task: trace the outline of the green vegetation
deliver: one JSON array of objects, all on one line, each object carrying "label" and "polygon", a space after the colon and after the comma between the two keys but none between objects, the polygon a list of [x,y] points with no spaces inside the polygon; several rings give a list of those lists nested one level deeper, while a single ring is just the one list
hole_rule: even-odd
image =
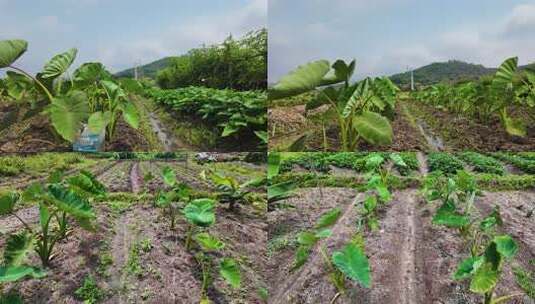
[{"label": "green vegetation", "polygon": [[[325,105],[330,109],[326,113],[335,115],[338,128],[338,136],[342,146],[341,150],[347,152],[354,151],[362,140],[373,145],[387,145],[392,143],[393,133],[388,117],[393,116],[397,94],[399,90],[388,78],[367,78],[354,84],[349,84],[355,70],[356,60],[348,64],[342,60],[338,60],[331,66],[327,60],[319,60],[299,67],[285,76],[274,86],[269,91],[268,97],[270,101],[286,98],[309,92],[315,93],[313,99],[306,104],[306,111],[313,110]],[[297,142],[291,145],[293,149],[303,139],[299,138]]]},{"label": "green vegetation", "polygon": [[99,287],[96,282],[93,276],[89,275],[85,277],[85,278],[81,287],[75,291],[75,295],[80,299],[84,301],[85,304],[95,304],[100,302],[104,298],[105,294]]},{"label": "green vegetation", "polygon": [[474,167],[474,171],[484,173],[503,175],[505,174],[505,170],[502,164],[494,158],[486,156],[476,152],[464,152],[459,154],[458,153],[458,157]]},{"label": "green vegetation", "polygon": [[267,86],[267,29],[257,30],[236,41],[231,35],[221,44],[191,50],[187,54],[177,57],[154,63],[158,65],[169,64],[166,68],[158,72],[156,79],[160,87],[167,89],[192,86],[201,86],[220,89],[228,88],[238,90],[265,90]]},{"label": "green vegetation", "polygon": [[522,155],[518,155],[513,153],[503,152],[496,152],[498,153],[493,153],[492,156],[503,161],[511,164],[518,168],[526,173],[533,174],[535,173],[535,160],[534,160],[527,158],[522,157]]},{"label": "green vegetation", "polygon": [[440,171],[446,174],[451,175],[456,174],[458,170],[463,170],[464,166],[463,162],[453,155],[447,153],[435,152],[434,153],[430,153],[428,157],[428,161],[429,171],[433,172],[434,171]]},{"label": "green vegetation", "polygon": [[77,166],[81,166],[91,164],[94,162],[86,158],[82,154],[74,153],[65,153],[61,154],[55,153],[43,153],[41,154],[22,156],[6,156],[0,157],[0,176],[15,176],[21,174],[26,174],[35,175],[57,170],[67,170]]},{"label": "green vegetation", "polygon": [[[519,70],[518,65],[518,57],[513,57],[504,61],[493,76],[485,77],[476,82],[465,82],[454,85],[440,84],[429,87],[414,93],[413,96],[415,100],[438,108],[442,108],[452,113],[476,119],[481,122],[488,125],[494,117],[499,118],[505,131],[512,136],[523,137],[527,135],[526,124],[532,124],[535,119],[535,72],[528,70]],[[526,117],[513,117],[509,112],[515,107],[521,107]]]},{"label": "green vegetation", "polygon": [[190,87],[173,90],[162,90],[153,88],[147,91],[148,97],[154,100],[158,103],[162,104],[177,112],[190,118],[202,119],[203,123],[215,128],[221,137],[231,137],[237,140],[249,136],[257,137],[257,145],[262,145],[267,144],[267,128],[266,95],[259,91],[239,92],[227,89],[222,90],[199,87]]}]

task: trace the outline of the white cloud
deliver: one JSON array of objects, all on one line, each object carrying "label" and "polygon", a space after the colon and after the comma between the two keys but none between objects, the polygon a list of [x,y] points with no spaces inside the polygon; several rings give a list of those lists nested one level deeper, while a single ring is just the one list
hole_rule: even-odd
[{"label": "white cloud", "polygon": [[186,21],[182,20],[180,24],[172,25],[157,34],[147,38],[131,41],[119,42],[112,46],[108,44],[98,47],[98,56],[105,65],[109,66],[114,70],[119,70],[141,61],[145,63],[168,56],[184,53],[193,48],[206,44],[206,45],[218,43],[225,39],[228,35],[241,36],[251,30],[267,26],[267,0],[251,0],[246,6],[233,12],[214,16],[195,16]]}]

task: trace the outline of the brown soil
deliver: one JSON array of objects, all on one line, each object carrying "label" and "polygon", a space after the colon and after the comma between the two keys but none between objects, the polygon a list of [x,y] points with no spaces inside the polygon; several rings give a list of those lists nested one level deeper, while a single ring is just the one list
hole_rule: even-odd
[{"label": "brown soil", "polygon": [[[270,149],[276,149],[298,139],[302,135],[306,133],[308,136],[305,146],[305,151],[324,151],[324,144],[323,131],[321,125],[306,121],[303,113],[304,111],[303,106],[290,107],[270,109],[270,134],[271,136],[269,145]],[[398,103],[394,119],[391,123],[394,135],[393,142],[391,145],[382,147],[369,145],[363,140],[357,149],[359,151],[423,151],[427,150],[427,145],[419,130],[414,127],[410,122],[403,111],[401,104]],[[338,139],[338,127],[334,124],[327,127],[326,133],[327,135],[328,151],[339,151],[341,148],[341,144]],[[272,135],[274,126],[276,132],[274,136]]]},{"label": "brown soil", "polygon": [[535,134],[530,134],[525,138],[515,138],[507,134],[498,119],[494,119],[490,124],[486,125],[482,124],[470,119],[458,116],[436,108],[422,104],[412,104],[408,101],[407,105],[412,115],[423,120],[432,128],[434,133],[439,135],[444,141],[447,151],[463,151],[467,150],[488,152],[499,151],[535,151]]},{"label": "brown soil", "polygon": [[[58,244],[47,277],[40,280],[27,280],[21,283],[4,285],[6,291],[12,288],[19,290],[27,303],[81,303],[80,299],[76,298],[75,293],[89,273],[94,277],[99,288],[106,293],[104,303],[198,303],[200,299],[201,274],[200,269],[194,257],[195,250],[188,252],[183,246],[188,224],[180,218],[174,231],[170,229],[168,220],[156,209],[152,206],[152,201],[137,200],[121,209],[116,209],[116,203],[101,202],[95,204],[98,225],[96,232],[87,232],[75,226],[68,239]],[[243,206],[238,213],[230,212],[224,207],[218,206],[216,224],[206,230],[222,240],[226,245],[223,251],[213,258],[231,257],[239,261],[242,275],[242,287],[238,290],[233,290],[216,274],[213,286],[208,289],[208,295],[215,304],[232,303],[238,304],[263,303],[257,294],[258,288],[265,285],[263,270],[266,259],[265,251],[267,236],[265,218],[257,215],[255,210],[249,206]],[[99,179],[114,191],[140,191],[146,187],[141,178],[145,163],[125,162],[118,162],[116,166],[102,174]],[[139,250],[137,257],[139,272],[132,270],[134,262],[133,247],[145,243],[149,243],[147,250]],[[102,264],[103,258],[107,254],[112,262],[108,265]],[[22,211],[21,216],[29,218],[37,218],[37,214],[26,214]],[[40,265],[38,259],[32,254],[31,265]]]}]

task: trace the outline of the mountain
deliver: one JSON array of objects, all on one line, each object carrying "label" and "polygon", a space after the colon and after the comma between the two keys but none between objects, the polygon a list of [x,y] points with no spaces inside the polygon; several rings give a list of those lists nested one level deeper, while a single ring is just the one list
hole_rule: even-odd
[{"label": "mountain", "polygon": [[[495,74],[497,70],[496,68],[488,68],[482,65],[468,63],[456,60],[450,60],[452,61],[437,63],[433,63],[414,70],[414,76],[415,84],[420,85],[429,85],[441,82],[455,82],[465,80],[474,80],[486,75]],[[406,72],[390,76],[390,79],[396,84],[401,87],[410,87],[410,72]],[[529,69],[535,71],[535,62],[524,66],[519,66],[519,70]]]},{"label": "mountain", "polygon": [[[496,69],[491,68],[487,68],[482,65],[478,65],[455,60],[450,60],[452,61],[437,63],[433,63],[423,67],[414,70],[414,80],[416,84],[427,85],[438,83],[444,81],[455,81],[472,79],[476,79],[482,76],[495,73]],[[410,82],[411,76],[410,72],[401,73],[390,76],[390,78],[393,82],[399,86],[404,87],[410,86]]]},{"label": "mountain", "polygon": [[[173,57],[166,57],[155,61],[138,67],[138,75],[144,77],[155,78],[158,71],[167,67],[172,59]],[[132,68],[116,73],[115,76],[117,77],[134,78],[134,68]]]}]

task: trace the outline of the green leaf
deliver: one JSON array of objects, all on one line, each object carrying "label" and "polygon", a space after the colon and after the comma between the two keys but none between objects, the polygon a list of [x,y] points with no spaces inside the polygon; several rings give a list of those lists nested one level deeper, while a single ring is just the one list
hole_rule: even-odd
[{"label": "green leaf", "polygon": [[175,186],[177,182],[176,175],[176,174],[173,169],[167,166],[163,168],[162,172],[162,176],[164,183],[171,187]]},{"label": "green leaf", "polygon": [[517,251],[518,251],[518,247],[515,242],[510,236],[506,235],[501,235],[503,236],[496,236],[493,240],[493,241],[496,245],[496,249],[499,254],[506,258],[511,258],[516,255]]},{"label": "green leaf", "polygon": [[48,193],[50,194],[50,198],[52,198],[52,202],[57,208],[66,213],[74,217],[83,228],[90,230],[93,227],[86,225],[88,224],[87,220],[90,220],[96,218],[96,216],[91,206],[88,201],[73,191],[62,186],[57,184],[53,184],[48,186]]},{"label": "green leaf", "polygon": [[0,196],[0,216],[6,215],[12,213],[13,210],[20,197],[20,195],[16,192],[10,192]]},{"label": "green leaf", "polygon": [[288,182],[279,183],[268,187],[267,192],[268,201],[269,203],[273,203],[277,201],[283,200],[293,195],[296,185],[293,181],[286,181]]},{"label": "green leaf", "polygon": [[268,93],[268,99],[273,100],[280,99],[297,95],[310,91],[321,85],[324,77],[330,71],[330,65],[328,61],[324,60],[311,62],[298,68],[282,78]]},{"label": "green leaf", "polygon": [[317,222],[315,226],[316,229],[320,229],[325,228],[331,226],[335,224],[342,214],[342,210],[339,208],[333,208],[321,216],[320,217]]},{"label": "green leaf", "polygon": [[265,131],[254,131],[255,135],[260,139],[262,143],[267,144],[268,142],[268,133]]},{"label": "green leaf", "polygon": [[66,52],[55,56],[47,63],[46,63],[42,72],[41,77],[45,79],[56,78],[65,73],[75,60],[78,51],[75,47]]},{"label": "green leaf", "polygon": [[326,75],[322,81],[322,85],[330,85],[346,81],[349,81],[353,74],[356,66],[356,61],[354,60],[348,65],[345,61],[341,60],[337,60],[332,66],[334,73]]},{"label": "green leaf", "polygon": [[332,102],[336,103],[338,99],[339,93],[334,87],[328,87],[324,89],[322,89],[318,94],[317,93],[313,99],[306,103],[305,110],[307,112],[318,108],[325,104],[331,104]]},{"label": "green leaf", "polygon": [[476,270],[471,281],[470,290],[475,293],[484,294],[492,290],[496,286],[498,279],[499,275],[499,271],[495,269],[491,263],[485,262]]},{"label": "green leaf", "polygon": [[371,214],[376,209],[377,205],[377,200],[375,196],[367,196],[363,204],[367,214]]},{"label": "green leaf", "polygon": [[324,229],[319,231],[315,234],[316,237],[321,239],[330,237],[332,234],[332,230],[328,229]]},{"label": "green leaf", "polygon": [[525,137],[527,134],[526,128],[522,120],[509,117],[507,115],[503,115],[505,116],[502,116],[505,128],[507,133],[511,135],[521,137]]},{"label": "green leaf", "polygon": [[137,129],[139,128],[140,118],[138,110],[135,105],[131,102],[121,102],[119,105],[121,109],[123,114],[123,118],[132,128]]},{"label": "green leaf", "polygon": [[504,61],[500,66],[497,71],[492,83],[494,87],[501,89],[512,89],[513,77],[517,69],[518,63],[518,57],[513,57]]},{"label": "green leaf", "polygon": [[307,246],[311,246],[315,244],[319,239],[315,234],[307,231],[305,231],[300,233],[299,233],[297,237],[297,240],[299,244]]},{"label": "green leaf", "polygon": [[464,260],[459,264],[455,273],[453,277],[456,280],[461,280],[469,277],[473,275],[473,274],[481,264],[484,260],[482,257],[471,257]]},{"label": "green leaf", "polygon": [[229,124],[227,124],[224,129],[221,135],[222,137],[226,137],[231,135],[235,133],[240,130],[240,127],[235,125]]},{"label": "green leaf", "polygon": [[89,116],[89,109],[85,93],[81,91],[70,91],[67,95],[54,98],[48,109],[52,123],[56,131],[66,140],[70,142],[74,142],[81,130],[82,124]]},{"label": "green leaf", "polygon": [[308,259],[309,255],[310,257],[311,247],[309,246],[302,245],[300,246],[299,246],[295,254],[294,261],[292,266],[292,270],[298,269],[299,268],[303,265],[305,264]]},{"label": "green leaf", "polygon": [[21,40],[4,40],[0,42],[0,68],[5,68],[9,66],[17,60],[21,56],[26,52],[28,45],[27,41]]},{"label": "green leaf", "polygon": [[373,145],[388,145],[392,143],[393,137],[393,133],[392,128],[388,119],[374,112],[365,112],[361,115],[355,116],[353,120],[355,129],[361,137],[369,143]]},{"label": "green leaf", "polygon": [[369,288],[371,283],[370,272],[369,264],[367,256],[364,254],[363,250],[356,245],[352,243],[345,246],[341,251],[337,251],[332,254],[332,261],[335,266],[344,274],[350,279],[363,285],[364,287]]},{"label": "green leaf", "polygon": [[95,175],[88,171],[82,170],[80,173],[74,176],[67,179],[68,185],[76,191],[74,192],[93,195],[102,195],[106,193],[106,188],[102,183],[98,181]]},{"label": "green leaf", "polygon": [[41,278],[46,275],[44,271],[40,269],[34,267],[24,266],[0,266],[0,283],[14,282],[26,277],[37,278]]},{"label": "green leaf", "polygon": [[215,208],[215,201],[210,199],[197,199],[186,205],[183,211],[185,216],[188,221],[198,226],[205,227],[211,226],[215,221],[214,206]]},{"label": "green leaf", "polygon": [[280,153],[275,152],[271,152],[268,156],[267,178],[270,179],[279,174],[280,165],[281,161],[281,157]]},{"label": "green leaf", "polygon": [[220,263],[220,273],[223,278],[234,288],[239,288],[241,283],[241,277],[239,265],[234,259],[228,258],[224,258]]},{"label": "green leaf", "polygon": [[435,215],[432,220],[432,223],[438,225],[443,225],[448,227],[457,228],[466,226],[470,224],[470,218],[457,212],[453,203],[449,202],[445,202],[437,211]]},{"label": "green leaf", "polygon": [[217,238],[207,233],[199,233],[194,236],[194,238],[202,249],[206,251],[217,251],[223,249],[225,246],[225,244]]},{"label": "green leaf", "polygon": [[6,242],[4,253],[4,261],[5,265],[14,266],[20,266],[24,261],[26,257],[28,252],[32,251],[34,243],[34,239],[32,235],[26,231],[16,234],[10,235]]},{"label": "green leaf", "polygon": [[100,134],[107,126],[111,121],[111,114],[108,110],[104,113],[100,111],[96,112],[95,112],[89,117],[88,122],[88,126],[90,131],[94,134]]},{"label": "green leaf", "polygon": [[344,118],[348,118],[352,114],[354,114],[359,105],[359,101],[368,97],[369,93],[369,89],[372,82],[371,78],[367,78],[357,84],[352,94],[346,104],[343,110],[342,114]]}]

